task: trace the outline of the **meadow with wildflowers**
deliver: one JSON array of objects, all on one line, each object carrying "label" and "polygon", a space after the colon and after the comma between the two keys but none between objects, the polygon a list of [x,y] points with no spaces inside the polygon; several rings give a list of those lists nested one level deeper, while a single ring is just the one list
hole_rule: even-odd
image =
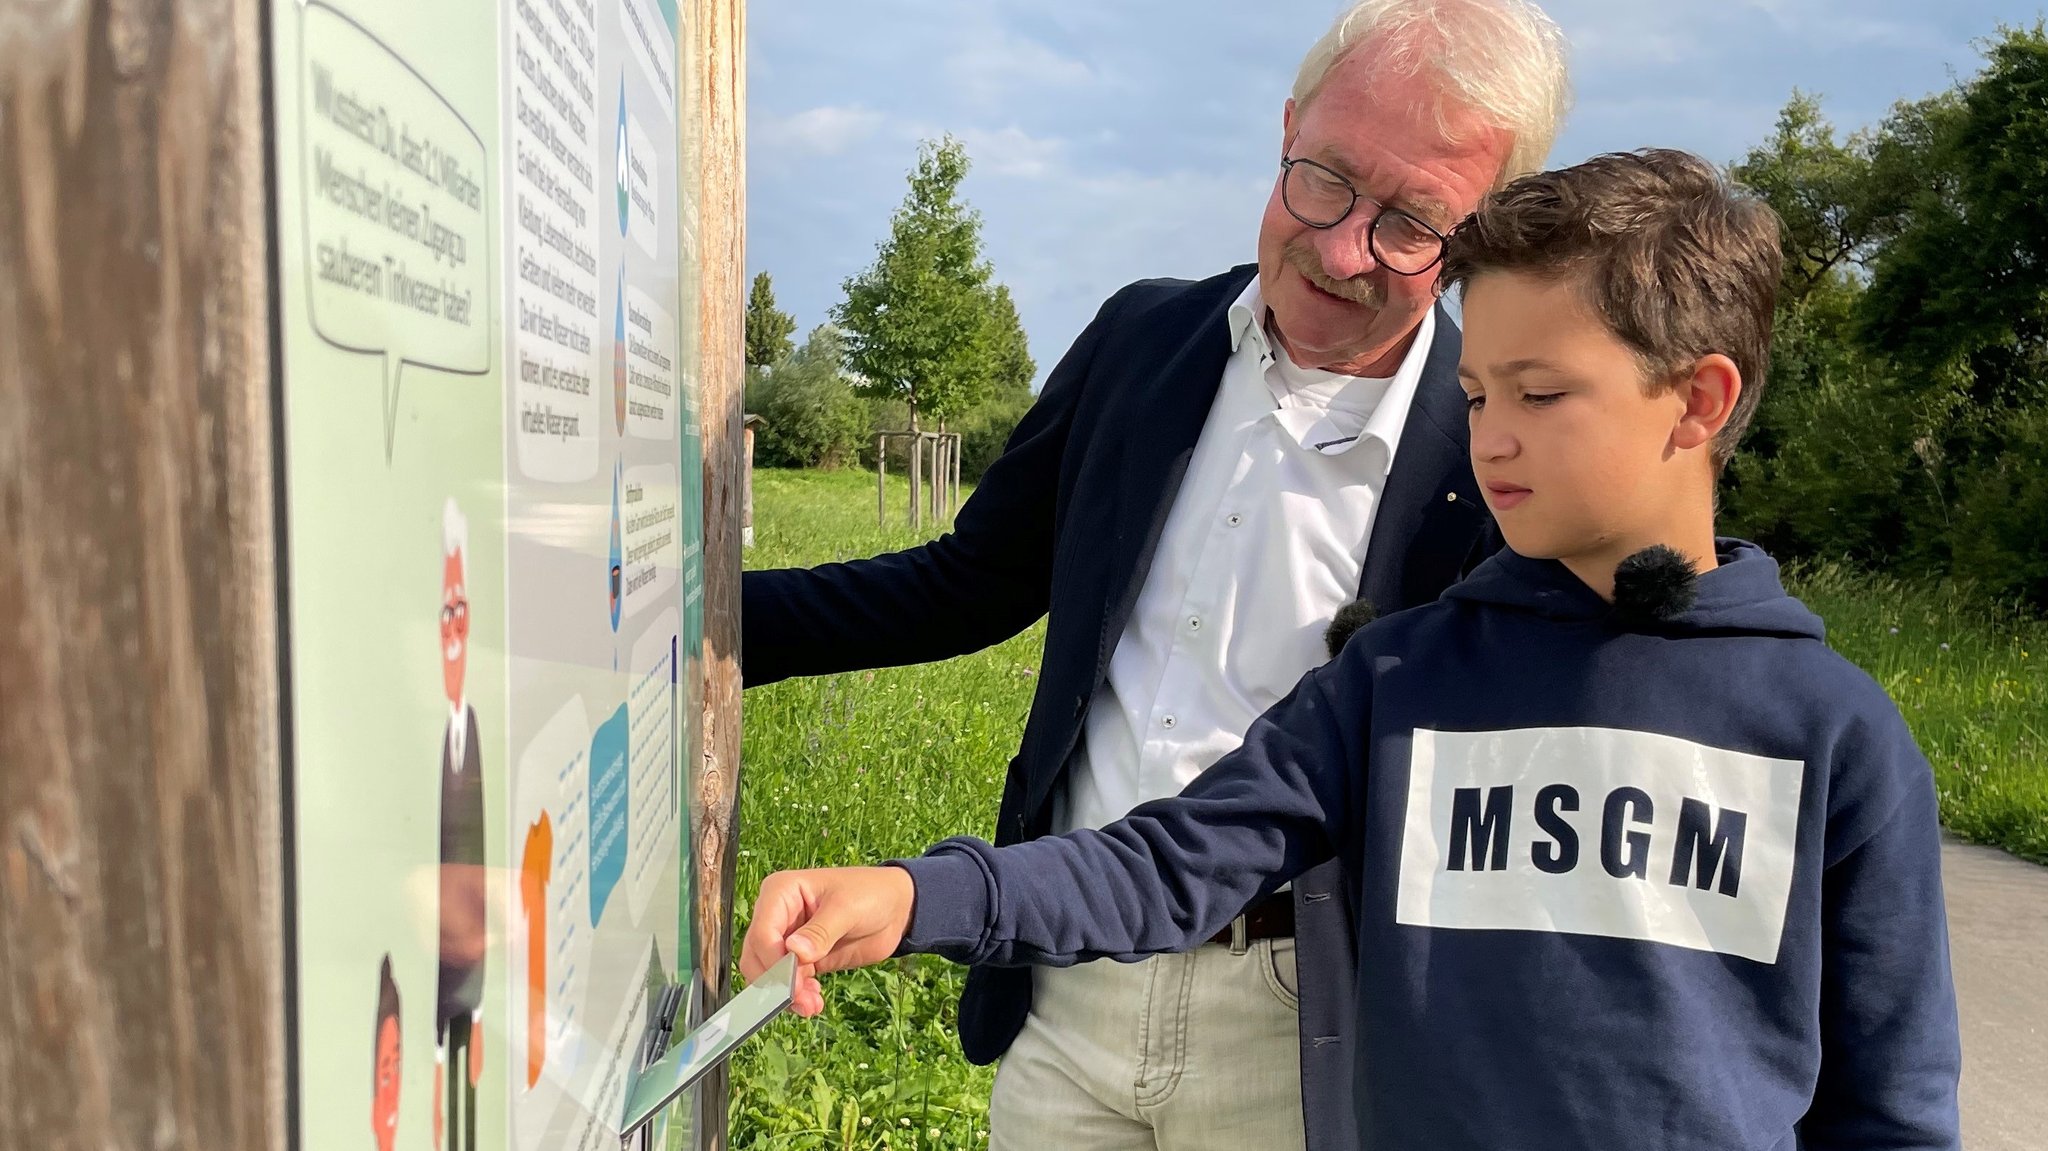
[{"label": "meadow with wildflowers", "polygon": [[[753,891],[773,869],[871,863],[912,854],[950,834],[990,834],[1004,772],[1028,712],[1043,632],[1042,623],[1002,645],[941,664],[821,677],[752,689],[745,694],[737,932],[743,934]],[[1892,692],[1934,766],[1944,820],[1954,833],[2048,863],[2048,624],[1950,585],[1918,584],[1859,573],[1838,564],[1788,564],[1788,584],[1829,622],[1831,642]],[[832,1148],[847,1151],[973,1147],[986,1142],[986,1104],[994,1070],[967,1065],[951,1032],[962,969],[923,956],[829,979],[825,1016],[777,1021],[734,1059],[730,1145],[740,1149]],[[912,545],[936,532],[912,533],[903,526],[904,486],[892,477],[890,528],[877,527],[872,473],[761,470],[754,475],[756,546],[746,554],[748,567],[810,565],[871,555]]]}]

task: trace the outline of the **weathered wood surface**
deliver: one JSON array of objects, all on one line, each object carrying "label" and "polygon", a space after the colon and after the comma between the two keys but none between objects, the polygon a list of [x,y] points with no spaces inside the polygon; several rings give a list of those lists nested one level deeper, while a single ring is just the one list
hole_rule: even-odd
[{"label": "weathered wood surface", "polygon": [[[696,93],[693,104],[699,179],[700,339],[704,439],[705,639],[704,743],[691,814],[696,843],[696,886],[702,947],[698,959],[710,1006],[721,1005],[730,993],[733,909],[740,759],[740,636],[741,506],[745,493],[742,411],[744,359],[745,223],[744,117],[746,98],[745,0],[692,0],[685,9],[694,47]],[[719,1151],[725,1146],[728,1082],[723,1069],[705,1081],[705,1128],[699,1135],[699,1146]]]},{"label": "weathered wood surface", "polygon": [[183,0],[179,3],[0,0],[0,1148],[48,1150],[284,1147],[286,1077],[277,632],[261,19],[258,0]]}]

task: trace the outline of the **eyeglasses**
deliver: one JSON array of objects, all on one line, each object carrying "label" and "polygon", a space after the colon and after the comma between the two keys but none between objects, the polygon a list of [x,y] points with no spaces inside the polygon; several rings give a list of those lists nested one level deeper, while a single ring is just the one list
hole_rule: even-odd
[{"label": "eyeglasses", "polygon": [[1283,204],[1294,218],[1313,229],[1330,229],[1347,219],[1361,199],[1378,207],[1368,229],[1368,246],[1376,262],[1402,276],[1419,276],[1434,267],[1444,256],[1447,238],[1443,233],[1404,210],[1382,204],[1362,195],[1346,177],[1323,165],[1308,159],[1284,159],[1281,163]]}]

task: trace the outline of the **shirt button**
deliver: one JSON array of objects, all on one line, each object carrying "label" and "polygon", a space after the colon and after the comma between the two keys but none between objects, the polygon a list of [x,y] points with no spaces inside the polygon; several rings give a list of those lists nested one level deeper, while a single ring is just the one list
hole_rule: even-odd
[{"label": "shirt button", "polygon": [[1227,525],[1234,528],[1241,525],[1243,517],[1239,514],[1234,513],[1227,516],[1226,521]]},{"label": "shirt button", "polygon": [[1162,727],[1168,729],[1174,729],[1177,725],[1177,718],[1173,715],[1169,714],[1162,717],[1161,722]]},{"label": "shirt button", "polygon": [[1202,624],[1202,619],[1198,616],[1191,616],[1188,620],[1188,626],[1191,631],[1200,631]]}]

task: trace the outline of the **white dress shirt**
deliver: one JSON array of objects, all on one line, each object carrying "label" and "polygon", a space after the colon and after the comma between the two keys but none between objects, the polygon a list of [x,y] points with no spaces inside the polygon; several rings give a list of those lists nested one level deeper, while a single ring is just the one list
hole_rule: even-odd
[{"label": "white dress shirt", "polygon": [[448,747],[451,763],[451,770],[459,775],[464,765],[466,730],[466,696],[463,702],[451,705],[451,716],[448,731]]},{"label": "white dress shirt", "polygon": [[1353,377],[1298,367],[1265,329],[1266,310],[1256,278],[1228,312],[1233,350],[1135,606],[1088,712],[1082,744],[1054,813],[1056,830],[1105,826],[1145,801],[1174,795],[1241,742],[1250,722],[1289,692],[1307,671],[1327,661],[1324,631],[1339,608],[1355,600],[1375,513],[1434,335],[1434,310],[1426,315],[1410,350],[1392,379]]}]

